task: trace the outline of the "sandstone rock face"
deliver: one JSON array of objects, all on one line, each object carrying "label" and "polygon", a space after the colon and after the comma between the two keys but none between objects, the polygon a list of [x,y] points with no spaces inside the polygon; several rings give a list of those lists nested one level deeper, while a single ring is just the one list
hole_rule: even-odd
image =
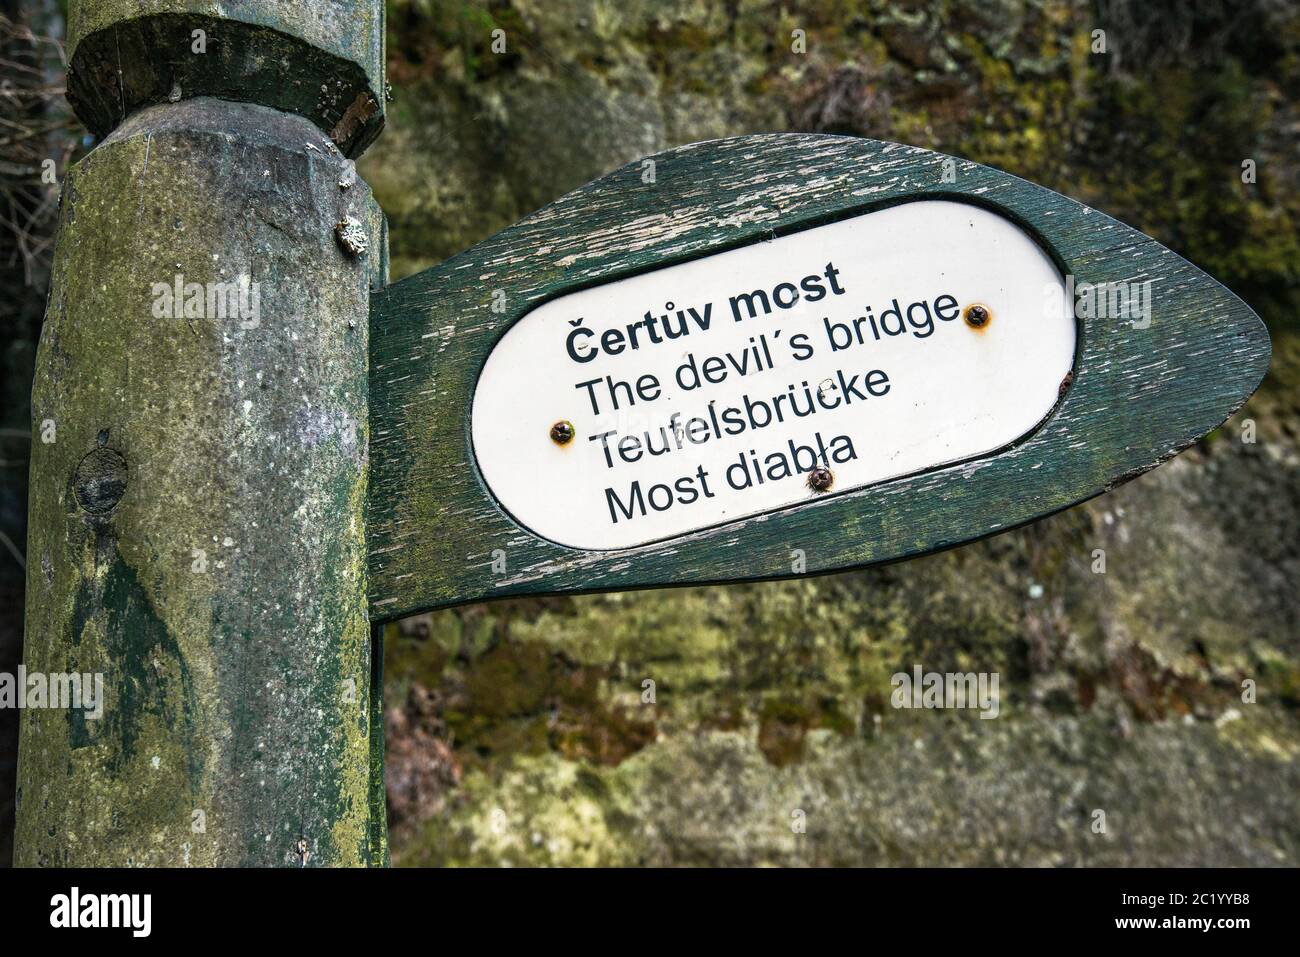
[{"label": "sandstone rock face", "polygon": [[[611,168],[673,144],[752,131],[806,130],[895,139],[986,162],[1060,190],[1149,232],[1229,285],[1266,318],[1274,341],[1273,372],[1251,404],[1196,448],[1132,484],[1036,526],[905,565],[810,580],[469,606],[390,626],[387,661],[394,860],[406,864],[1295,864],[1300,862],[1300,601],[1300,436],[1296,150],[1300,16],[1268,3],[1237,14],[1156,15],[1137,2],[1109,4],[1101,17],[1089,3],[839,2],[798,14],[768,3],[515,2],[483,8],[416,0],[389,3],[388,67],[395,93],[385,135],[359,167],[390,216],[394,276],[432,265]],[[919,664],[926,670],[999,673],[1000,715],[894,709],[890,676]]]}]

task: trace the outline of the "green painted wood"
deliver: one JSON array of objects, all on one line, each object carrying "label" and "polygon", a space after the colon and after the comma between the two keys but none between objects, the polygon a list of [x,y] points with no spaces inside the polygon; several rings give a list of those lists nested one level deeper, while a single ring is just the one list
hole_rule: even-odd
[{"label": "green painted wood", "polygon": [[[654,156],[655,182],[644,182],[641,161],[600,178],[443,264],[386,288],[372,300],[370,547],[371,617],[382,620],[459,602],[527,594],[592,591],[789,577],[794,549],[803,550],[808,574],[902,559],[957,545],[1035,520],[1102,493],[1166,460],[1217,426],[1246,401],[1266,372],[1271,346],[1263,324],[1245,304],[1211,277],[1145,235],[1073,200],[995,169],[956,159],[956,183],[944,183],[946,156],[918,148],[861,139],[797,135],[764,135],[694,144]],[[469,408],[482,362],[505,329],[539,304],[564,293],[918,198],[943,198],[974,203],[1006,215],[1032,234],[1076,283],[1153,282],[1152,320],[1145,330],[1121,319],[1079,319],[1075,371],[1057,406],[1039,429],[998,455],[820,499],[650,545],[618,551],[584,552],[551,544],[516,524],[496,503],[478,473],[469,441]],[[492,312],[495,290],[505,293],[506,312]],[[494,549],[505,552],[505,572],[494,570]]]},{"label": "green painted wood", "polygon": [[[101,138],[137,109],[146,105],[204,96],[267,105],[311,119],[347,156],[357,156],[379,135],[384,123],[384,3],[349,0],[240,0],[236,4],[214,0],[84,0],[70,5],[68,99],[82,121]],[[195,46],[196,31],[202,31],[201,53]]]}]

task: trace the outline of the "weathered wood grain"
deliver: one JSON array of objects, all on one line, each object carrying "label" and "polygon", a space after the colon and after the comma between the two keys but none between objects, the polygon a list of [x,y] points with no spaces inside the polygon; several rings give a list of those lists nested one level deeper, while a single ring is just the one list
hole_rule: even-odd
[{"label": "weathered wood grain", "polygon": [[[302,839],[310,866],[382,862],[382,804],[375,808],[377,718],[366,602],[366,328],[361,322],[372,286],[385,281],[383,256],[349,257],[334,237],[337,220],[352,215],[379,242],[382,215],[364,183],[339,189],[344,163],[307,119],[259,106],[199,98],[145,109],[133,115],[71,171],[65,185],[49,306],[36,363],[32,443],[25,661],[30,672],[101,674],[105,699],[99,720],[76,710],[25,710],[21,729],[15,862],[25,866],[298,866]],[[186,312],[184,302],[160,310],[156,284],[230,282],[243,274],[259,285],[259,306],[253,314]]]},{"label": "weathered wood grain", "polygon": [[[808,574],[903,559],[994,534],[1078,503],[1154,467],[1220,424],[1249,397],[1267,370],[1271,344],[1262,323],[1243,302],[1205,273],[1145,235],[1073,200],[997,170],[957,159],[956,183],[943,183],[945,155],[907,146],[837,136],[765,135],[694,144],[657,155],[654,182],[644,183],[638,161],[576,191],[472,249],[376,294],[371,305],[371,469],[369,503],[371,617],[378,620],[461,602],[522,594],[593,591],[790,576],[793,550],[803,550]],[[1076,283],[1152,282],[1152,321],[1143,329],[1124,319],[1079,319],[1074,378],[1041,428],[996,456],[937,469],[621,552],[584,552],[555,545],[518,526],[495,502],[474,465],[468,421],[474,386],[486,356],[504,331],[539,303],[578,289],[918,198],[943,198],[979,204],[1009,217],[1031,233]],[[491,311],[496,289],[506,295],[506,313]],[[504,551],[506,570],[494,571],[494,550]]]},{"label": "weathered wood grain", "polygon": [[384,4],[351,0],[241,0],[237,3],[215,3],[210,0],[82,0],[69,6],[68,99],[82,121],[102,138],[134,111],[146,105],[206,96],[275,107],[310,119],[348,156],[358,156],[383,130],[385,110],[384,63]]}]

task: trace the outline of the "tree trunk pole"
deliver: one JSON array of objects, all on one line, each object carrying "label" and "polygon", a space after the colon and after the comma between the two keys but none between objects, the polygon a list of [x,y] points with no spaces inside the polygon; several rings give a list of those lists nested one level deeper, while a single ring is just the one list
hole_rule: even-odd
[{"label": "tree trunk pole", "polygon": [[[386,862],[379,693],[366,602],[366,501],[368,458],[368,296],[387,279],[383,214],[349,163],[383,127],[383,14],[380,0],[246,0],[238,5],[189,0],[71,0],[69,100],[102,142],[65,178],[52,284],[34,381],[25,650],[27,674],[81,674],[84,707],[25,709],[21,720],[15,861],[20,865],[366,865]],[[102,674],[102,717],[84,706]]]}]

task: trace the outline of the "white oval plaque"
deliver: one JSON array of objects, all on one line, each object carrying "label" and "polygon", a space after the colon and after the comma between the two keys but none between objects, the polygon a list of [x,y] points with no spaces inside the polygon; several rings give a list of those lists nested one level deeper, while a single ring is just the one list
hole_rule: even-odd
[{"label": "white oval plaque", "polygon": [[[1033,240],[1008,219],[973,205],[946,201],[916,201],[565,295],[534,309],[508,330],[486,360],[473,400],[472,439],[480,470],[496,499],[520,524],[559,544],[587,550],[625,549],[996,452],[1034,429],[1054,406],[1075,353],[1075,327],[1061,273]],[[572,424],[572,439],[563,445],[551,436],[557,421]],[[971,305],[986,307],[983,326],[966,320]]]}]

